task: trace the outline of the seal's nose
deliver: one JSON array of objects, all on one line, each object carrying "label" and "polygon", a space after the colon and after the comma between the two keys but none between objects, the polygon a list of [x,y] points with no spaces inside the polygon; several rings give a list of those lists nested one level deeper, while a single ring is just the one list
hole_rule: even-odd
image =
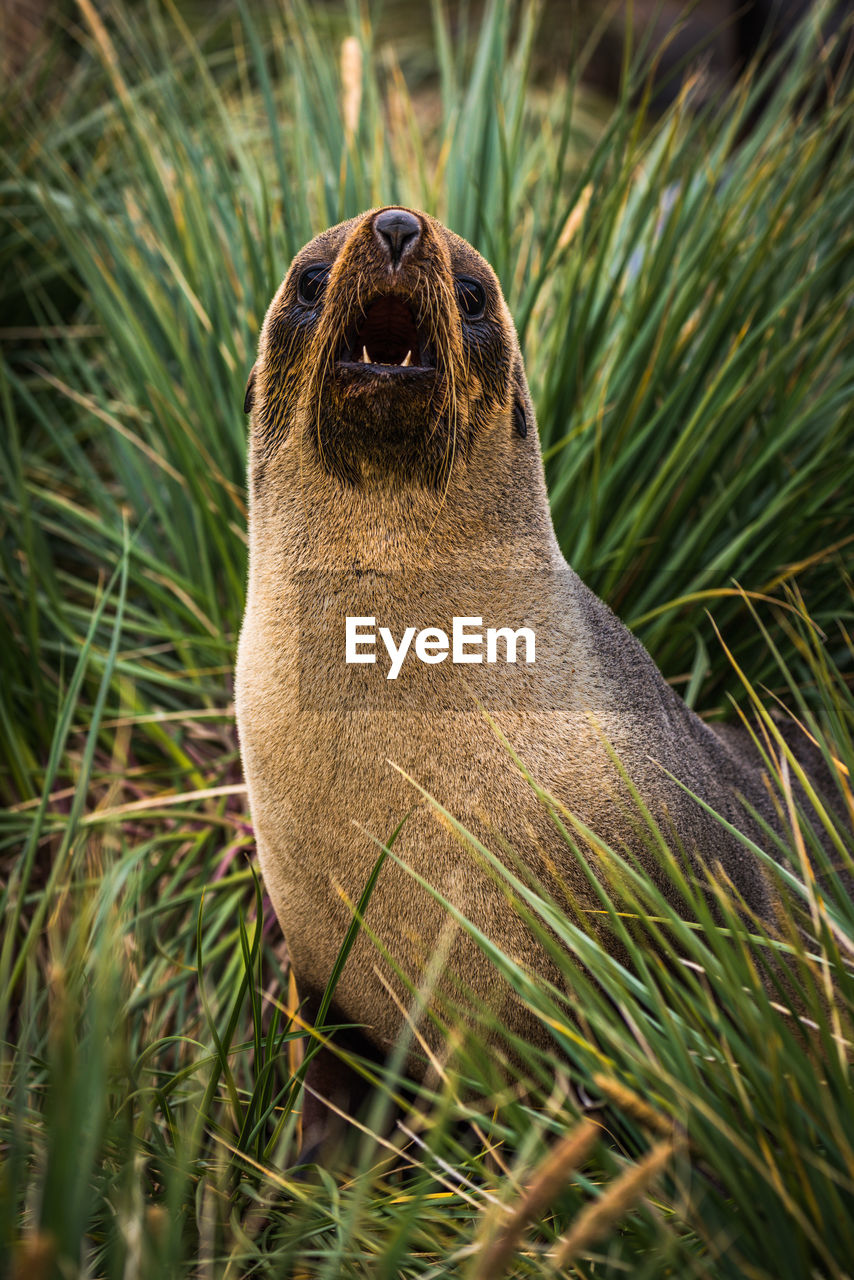
[{"label": "seal's nose", "polygon": [[388,256],[393,267],[397,267],[402,259],[404,252],[414,246],[421,234],[421,225],[417,217],[404,209],[385,209],[376,215],[373,222],[374,231],[381,246]]}]

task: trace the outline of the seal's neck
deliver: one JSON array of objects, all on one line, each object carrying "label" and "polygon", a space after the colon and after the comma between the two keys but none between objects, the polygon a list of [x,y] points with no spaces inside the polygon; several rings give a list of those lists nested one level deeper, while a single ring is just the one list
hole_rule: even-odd
[{"label": "seal's neck", "polygon": [[477,566],[543,569],[563,563],[552,528],[542,466],[536,440],[530,438],[515,449],[481,451],[465,464],[455,467],[444,491],[409,484],[346,486],[323,471],[313,459],[290,447],[252,488],[252,555],[260,557],[275,556],[283,571],[359,569],[392,572],[417,569],[458,571]]}]

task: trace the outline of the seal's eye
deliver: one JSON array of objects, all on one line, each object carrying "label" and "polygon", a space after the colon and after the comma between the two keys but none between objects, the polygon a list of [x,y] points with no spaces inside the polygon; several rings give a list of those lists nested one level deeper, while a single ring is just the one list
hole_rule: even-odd
[{"label": "seal's eye", "polygon": [[330,266],[326,264],[315,264],[305,269],[299,277],[298,286],[298,295],[301,302],[308,304],[314,304],[324,292],[330,271]]},{"label": "seal's eye", "polygon": [[485,291],[479,282],[469,277],[460,276],[455,279],[455,289],[458,305],[468,319],[476,320],[482,317],[485,309],[486,301]]}]

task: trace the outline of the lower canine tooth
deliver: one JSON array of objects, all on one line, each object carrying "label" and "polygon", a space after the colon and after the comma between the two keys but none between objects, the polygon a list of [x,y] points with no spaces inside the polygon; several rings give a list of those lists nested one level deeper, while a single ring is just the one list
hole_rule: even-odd
[{"label": "lower canine tooth", "polygon": [[363,345],[362,358],[363,363],[367,364],[371,363],[371,361],[365,345]]},{"label": "lower canine tooth", "polygon": [[411,365],[411,350],[407,352],[407,353],[404,359],[401,363],[401,367],[405,367]]}]

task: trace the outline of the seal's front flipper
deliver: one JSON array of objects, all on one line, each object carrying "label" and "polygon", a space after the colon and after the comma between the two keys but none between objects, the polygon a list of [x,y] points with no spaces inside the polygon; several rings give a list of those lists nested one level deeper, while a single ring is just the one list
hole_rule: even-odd
[{"label": "seal's front flipper", "polygon": [[354,1130],[349,1121],[356,1118],[370,1092],[370,1085],[361,1074],[348,1064],[350,1056],[375,1059],[376,1055],[365,1038],[355,1031],[342,1031],[335,1034],[330,1047],[323,1046],[313,1055],[306,1072],[302,1097],[302,1139],[297,1165],[318,1165],[326,1169],[339,1168],[345,1161],[352,1145],[351,1136]]}]

